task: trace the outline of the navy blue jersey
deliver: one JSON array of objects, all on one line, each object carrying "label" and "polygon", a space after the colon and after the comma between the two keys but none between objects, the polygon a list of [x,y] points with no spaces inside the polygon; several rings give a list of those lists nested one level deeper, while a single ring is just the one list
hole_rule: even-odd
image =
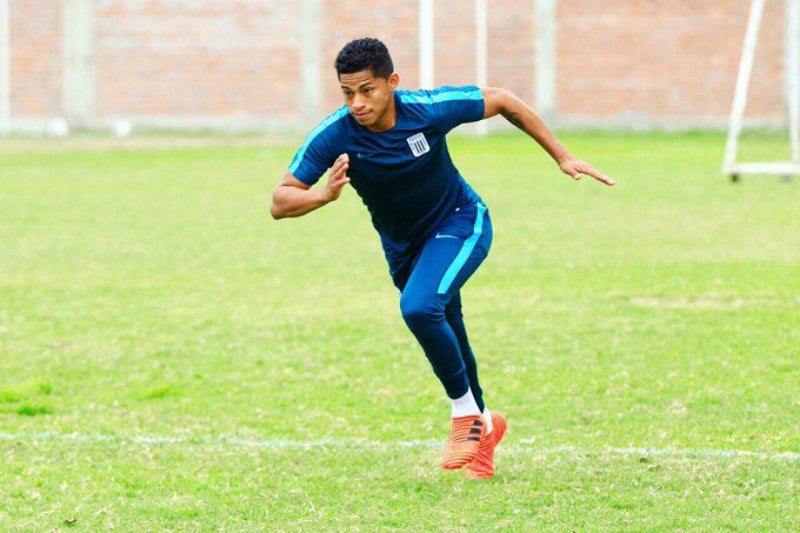
[{"label": "navy blue jersey", "polygon": [[444,135],[459,124],[480,120],[484,114],[484,102],[481,90],[476,86],[442,87],[432,90],[395,90],[394,95],[397,118],[395,126],[384,132],[373,132],[360,125],[349,113],[345,105],[324,120],[312,131],[291,162],[289,170],[297,179],[308,185],[316,183],[341,153],[347,153],[350,159],[348,173],[352,185],[370,212],[373,224],[380,236],[388,260],[393,269],[410,257],[454,208],[480,200],[463,179],[451,160]]}]

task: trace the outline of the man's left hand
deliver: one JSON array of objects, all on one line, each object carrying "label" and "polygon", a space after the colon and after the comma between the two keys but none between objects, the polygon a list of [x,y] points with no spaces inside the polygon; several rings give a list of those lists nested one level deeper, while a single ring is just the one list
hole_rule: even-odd
[{"label": "man's left hand", "polygon": [[609,186],[614,186],[616,182],[612,179],[590,165],[578,159],[569,159],[559,165],[562,172],[571,176],[576,180],[580,180],[583,174],[590,176]]}]

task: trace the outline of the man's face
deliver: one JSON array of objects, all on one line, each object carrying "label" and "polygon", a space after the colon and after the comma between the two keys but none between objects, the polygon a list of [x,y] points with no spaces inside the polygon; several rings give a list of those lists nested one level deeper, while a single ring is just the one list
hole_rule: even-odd
[{"label": "man's face", "polygon": [[388,79],[374,76],[371,70],[365,70],[359,72],[339,75],[339,80],[344,99],[352,116],[363,126],[372,131],[384,131],[394,126],[396,119],[394,105],[393,92],[399,81],[398,73],[391,74]]}]

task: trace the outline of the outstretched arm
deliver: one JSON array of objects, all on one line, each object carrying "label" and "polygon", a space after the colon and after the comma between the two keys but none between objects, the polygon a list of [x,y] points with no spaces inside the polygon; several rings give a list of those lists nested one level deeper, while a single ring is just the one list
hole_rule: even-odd
[{"label": "outstretched arm", "polygon": [[270,207],[270,213],[274,219],[302,216],[339,198],[344,187],[351,180],[346,174],[349,164],[349,157],[346,153],[340,155],[336,160],[330,170],[328,180],[324,186],[313,188],[297,179],[291,172],[287,171],[275,189]]},{"label": "outstretched arm", "polygon": [[486,87],[481,89],[484,97],[485,107],[484,119],[500,114],[515,126],[523,131],[539,143],[558,164],[562,171],[577,180],[581,179],[581,174],[586,174],[610,186],[614,185],[615,181],[590,165],[572,156],[567,149],[557,138],[544,122],[533,110],[511,91],[502,88]]}]

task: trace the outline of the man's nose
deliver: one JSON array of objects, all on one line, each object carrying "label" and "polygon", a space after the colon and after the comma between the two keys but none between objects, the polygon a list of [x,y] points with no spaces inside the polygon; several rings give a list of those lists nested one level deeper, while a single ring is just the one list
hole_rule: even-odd
[{"label": "man's nose", "polygon": [[358,94],[355,94],[353,100],[353,108],[358,109],[363,108],[365,105],[365,100],[363,96]]}]

